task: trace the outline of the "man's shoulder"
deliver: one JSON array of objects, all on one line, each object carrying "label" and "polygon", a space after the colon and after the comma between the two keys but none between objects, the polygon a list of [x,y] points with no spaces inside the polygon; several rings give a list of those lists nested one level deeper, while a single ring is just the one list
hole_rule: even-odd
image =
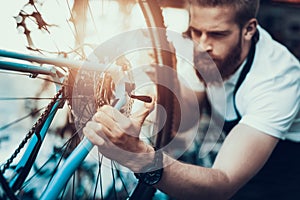
[{"label": "man's shoulder", "polygon": [[278,75],[282,75],[288,72],[288,68],[292,68],[300,73],[300,65],[299,61],[284,45],[273,39],[269,33],[266,30],[259,26],[258,28],[259,34],[259,38],[258,42],[256,46],[256,52],[252,70],[251,69],[252,73],[259,75],[259,74],[263,74],[266,79],[265,75],[271,76],[273,77]]},{"label": "man's shoulder", "polygon": [[287,57],[291,57],[296,60],[297,60],[295,57],[289,50],[285,45],[274,39],[273,38],[269,32],[262,27],[258,25],[259,39],[257,45],[257,50],[260,55],[265,58],[274,58],[279,57],[283,58]]}]

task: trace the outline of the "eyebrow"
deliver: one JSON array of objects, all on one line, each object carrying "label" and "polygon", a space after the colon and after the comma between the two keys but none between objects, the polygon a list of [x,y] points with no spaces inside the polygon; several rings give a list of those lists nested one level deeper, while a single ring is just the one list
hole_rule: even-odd
[{"label": "eyebrow", "polygon": [[[210,30],[206,32],[209,33],[218,33],[226,35],[226,34],[230,34],[232,32],[229,30]],[[189,26],[188,29],[188,31],[190,31],[194,30],[198,32],[200,32],[202,31],[192,26]]]}]

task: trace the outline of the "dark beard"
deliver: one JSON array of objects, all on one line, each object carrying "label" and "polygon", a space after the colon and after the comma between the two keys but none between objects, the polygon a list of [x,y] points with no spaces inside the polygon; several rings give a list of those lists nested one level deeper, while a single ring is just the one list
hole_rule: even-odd
[{"label": "dark beard", "polygon": [[233,53],[227,55],[223,60],[215,58],[211,58],[208,53],[204,52],[201,52],[197,51],[194,47],[194,61],[196,73],[198,77],[205,85],[210,84],[219,84],[230,77],[238,68],[241,61],[241,39],[239,39],[239,41],[237,45],[233,47],[233,48],[229,51]]}]

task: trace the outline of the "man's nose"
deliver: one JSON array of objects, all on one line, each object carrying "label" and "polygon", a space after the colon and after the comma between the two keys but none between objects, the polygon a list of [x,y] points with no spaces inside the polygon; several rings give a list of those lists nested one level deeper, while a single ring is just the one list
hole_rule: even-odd
[{"label": "man's nose", "polygon": [[208,52],[212,51],[212,45],[210,41],[205,34],[202,34],[200,38],[199,36],[199,38],[196,45],[197,45],[197,50],[200,52]]}]

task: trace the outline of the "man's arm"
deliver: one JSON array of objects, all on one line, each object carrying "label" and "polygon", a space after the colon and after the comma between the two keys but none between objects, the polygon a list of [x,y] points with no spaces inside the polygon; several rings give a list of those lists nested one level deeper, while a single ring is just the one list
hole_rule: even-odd
[{"label": "man's arm", "polygon": [[[243,124],[238,124],[229,134],[225,140],[212,168],[210,169],[184,163],[174,160],[166,155],[164,155],[164,163],[169,164],[165,167],[161,181],[155,186],[170,195],[177,198],[192,199],[228,199],[241,187],[259,171],[269,157],[277,143],[278,139]],[[139,114],[136,118],[128,118],[118,111],[110,106],[103,106],[95,115],[83,130],[84,134],[88,137],[93,144],[97,145],[100,152],[109,158],[114,160],[134,171],[138,171],[141,166],[137,165],[138,162],[144,160],[141,164],[149,162],[154,148],[139,140],[140,127],[144,120],[151,110],[153,104],[147,104],[146,109]]]},{"label": "man's arm", "polygon": [[[239,124],[234,128],[226,139],[216,159],[212,169],[205,168],[198,166],[186,164],[173,160],[173,163],[166,167],[161,181],[156,186],[163,191],[177,198],[192,199],[228,199],[242,186],[260,170],[269,157],[277,143],[278,139],[275,138],[243,124]],[[170,157],[164,156],[170,162]]]}]

